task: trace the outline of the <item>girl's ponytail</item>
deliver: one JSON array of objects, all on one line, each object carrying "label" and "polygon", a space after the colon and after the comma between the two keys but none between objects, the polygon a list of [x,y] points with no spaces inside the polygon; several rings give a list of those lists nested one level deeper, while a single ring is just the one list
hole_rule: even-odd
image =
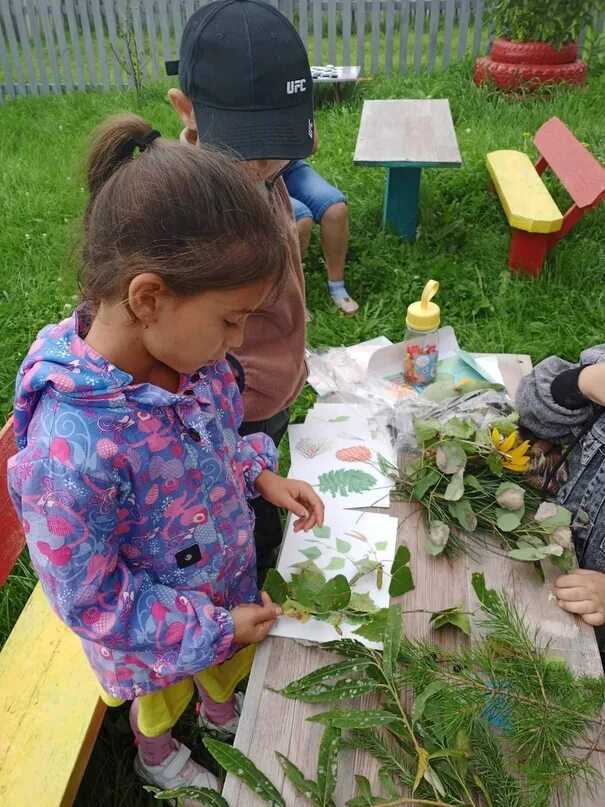
[{"label": "girl's ponytail", "polygon": [[159,136],[159,132],[152,129],[151,125],[138,115],[130,114],[122,114],[109,119],[96,130],[91,141],[87,164],[87,183],[90,196],[89,207],[94,201],[100,189],[115,172],[133,158],[137,149],[143,151]]}]

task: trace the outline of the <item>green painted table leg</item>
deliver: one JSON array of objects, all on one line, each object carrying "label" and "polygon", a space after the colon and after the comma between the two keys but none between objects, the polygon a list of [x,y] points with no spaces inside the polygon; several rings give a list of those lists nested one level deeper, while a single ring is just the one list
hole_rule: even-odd
[{"label": "green painted table leg", "polygon": [[416,240],[417,217],[421,168],[387,168],[387,179],[385,192],[383,222],[383,226],[390,225],[396,234],[410,241]]}]

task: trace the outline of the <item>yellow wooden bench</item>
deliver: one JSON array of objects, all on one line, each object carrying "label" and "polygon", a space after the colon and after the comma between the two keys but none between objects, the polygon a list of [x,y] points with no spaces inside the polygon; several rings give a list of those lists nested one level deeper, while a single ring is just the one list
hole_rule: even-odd
[{"label": "yellow wooden bench", "polygon": [[510,226],[532,233],[551,233],[560,230],[563,222],[563,215],[545,186],[530,159],[526,153],[512,150],[500,150],[488,154],[486,160],[489,173],[509,222]]},{"label": "yellow wooden bench", "polygon": [[[68,807],[73,803],[106,709],[99,697],[98,685],[77,637],[52,612],[38,583],[0,653],[0,806],[11,807]],[[2,586],[24,544],[23,532],[8,497],[6,483],[6,459],[16,451],[11,420],[0,433],[0,584]]]},{"label": "yellow wooden bench", "polygon": [[[539,277],[547,251],[555,246],[585,214],[599,205],[605,197],[605,170],[588,150],[558,118],[553,117],[540,127],[534,138],[534,142],[541,156],[534,168],[526,153],[508,150],[491,152],[486,156],[487,167],[494,187],[498,194],[512,231],[508,265],[511,270],[519,270]],[[540,178],[541,174],[548,168],[555,174],[574,202],[563,215]]]}]

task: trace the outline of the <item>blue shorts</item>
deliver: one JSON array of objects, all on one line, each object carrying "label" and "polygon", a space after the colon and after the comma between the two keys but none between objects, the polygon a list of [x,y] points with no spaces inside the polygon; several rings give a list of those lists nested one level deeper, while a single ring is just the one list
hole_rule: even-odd
[{"label": "blue shorts", "polygon": [[324,213],[330,206],[340,203],[346,203],[346,198],[341,191],[334,187],[316,172],[313,167],[303,160],[295,160],[286,170],[283,175],[287,190],[290,196],[294,215],[296,221],[309,217],[313,219],[315,223],[319,223]]}]

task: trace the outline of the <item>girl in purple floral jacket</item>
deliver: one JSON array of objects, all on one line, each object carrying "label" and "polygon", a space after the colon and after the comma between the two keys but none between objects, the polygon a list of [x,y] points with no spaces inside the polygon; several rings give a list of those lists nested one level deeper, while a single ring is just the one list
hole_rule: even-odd
[{"label": "girl in purple floral jacket", "polygon": [[55,613],[79,636],[109,705],[131,699],[131,723],[139,746],[135,766],[143,778],[164,789],[187,785],[218,787],[217,779],[190,759],[190,751],[170,735],[197,685],[202,700],[202,724],[233,733],[238,719],[234,687],[249,670],[254,643],[263,639],[281,612],[264,593],[258,605],[252,516],[247,500],[259,495],[297,515],[297,528],[307,530],[323,522],[323,504],[309,485],[275,475],[276,448],[266,435],[237,436],[243,413],[239,390],[225,355],[241,344],[244,324],[269,294],[279,293],[286,244],[267,195],[270,191],[227,158],[200,148],[166,140],[137,116],[124,116],[107,121],[93,140],[88,167],[90,199],[86,213],[81,285],[85,303],[69,319],[41,330],[19,371],[14,412],[19,453],[10,461],[10,490],[24,527],[33,564]]}]

